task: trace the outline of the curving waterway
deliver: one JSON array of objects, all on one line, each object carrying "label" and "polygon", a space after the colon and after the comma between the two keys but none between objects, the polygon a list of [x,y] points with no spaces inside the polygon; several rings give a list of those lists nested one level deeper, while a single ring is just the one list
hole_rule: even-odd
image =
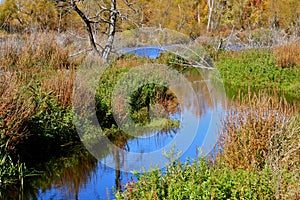
[{"label": "curving waterway", "polygon": [[[183,70],[183,74],[192,86],[193,91],[189,91],[183,86],[177,88],[184,97],[189,100],[180,102],[180,108],[178,112],[171,114],[171,118],[181,121],[179,128],[167,132],[159,131],[153,131],[145,137],[138,137],[127,140],[125,145],[127,150],[133,152],[145,153],[164,149],[165,146],[176,140],[177,144],[188,142],[188,147],[179,158],[183,161],[189,157],[192,158],[198,157],[200,150],[203,154],[207,154],[212,150],[217,138],[217,131],[221,116],[224,109],[224,98],[218,90],[212,91],[212,83],[201,75],[197,69]],[[41,200],[45,199],[63,200],[68,199],[86,199],[90,200],[107,199],[114,199],[114,191],[118,189],[123,189],[122,185],[135,178],[132,173],[108,167],[105,162],[112,159],[115,161],[116,166],[122,164],[122,155],[115,152],[108,152],[101,160],[97,160],[92,156],[88,154],[72,154],[63,159],[51,162],[46,166],[40,167],[48,172],[43,176],[39,176],[32,178],[32,180],[24,186],[24,191],[22,194],[18,193],[18,199],[37,199]],[[141,56],[145,56],[145,53],[149,53],[148,57],[157,57],[162,50],[151,47],[146,49],[139,49],[138,52],[127,50]],[[184,136],[188,136],[193,133],[195,137],[190,141],[184,141]],[[188,98],[193,94],[197,98]],[[181,135],[183,139],[177,139]]]}]

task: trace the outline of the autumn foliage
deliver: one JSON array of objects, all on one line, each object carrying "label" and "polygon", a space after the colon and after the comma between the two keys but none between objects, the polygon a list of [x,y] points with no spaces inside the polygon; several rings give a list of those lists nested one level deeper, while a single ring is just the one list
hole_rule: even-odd
[{"label": "autumn foliage", "polygon": [[[144,27],[159,27],[172,29],[186,34],[193,38],[195,38],[208,31],[212,32],[236,29],[254,29],[262,27],[271,28],[283,28],[291,32],[296,32],[299,27],[300,1],[296,0],[212,0],[210,5],[207,1],[198,1],[200,0],[184,1],[177,0],[169,1],[159,1],[131,0],[130,2],[133,6],[136,13],[134,16],[128,15],[132,18],[128,21],[124,17],[118,20],[118,31],[136,27],[136,25]],[[0,7],[0,27],[7,31],[54,30],[63,31],[68,29],[73,30],[84,29],[83,23],[77,15],[70,8],[59,1],[35,0],[22,0],[18,1],[14,0],[6,0]],[[124,9],[124,5],[118,4],[118,9]],[[211,15],[209,15],[210,9],[209,4],[211,7]],[[207,28],[208,21],[210,25],[208,30]],[[85,2],[81,2],[83,7]]]}]

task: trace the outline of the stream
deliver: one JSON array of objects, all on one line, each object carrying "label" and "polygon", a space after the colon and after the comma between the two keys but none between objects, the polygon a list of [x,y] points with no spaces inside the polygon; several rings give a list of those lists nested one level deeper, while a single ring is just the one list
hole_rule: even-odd
[{"label": "stream", "polygon": [[[122,155],[115,156],[112,151],[106,157],[101,160],[96,160],[91,154],[71,154],[65,158],[54,161],[43,167],[47,172],[45,176],[33,177],[29,184],[24,186],[24,190],[22,194],[18,194],[20,199],[33,199],[46,200],[51,199],[55,200],[84,199],[82,200],[114,199],[114,192],[118,189],[125,189],[121,187],[129,181],[136,180],[136,177],[130,172],[126,172],[108,167],[104,163],[112,158],[121,160]],[[171,119],[178,119],[181,123],[179,128],[168,132],[155,131],[151,132],[151,136],[129,139],[126,143],[127,148],[132,152],[150,152],[163,149],[167,145],[171,143],[179,137],[190,134],[196,130],[195,136],[189,145],[185,152],[180,156],[180,160],[184,161],[188,158],[196,158],[201,150],[203,155],[207,155],[212,149],[217,139],[217,130],[220,122],[221,114],[224,109],[224,100],[221,94],[216,91],[213,93],[209,87],[210,81],[204,79],[196,69],[190,69],[183,72],[185,76],[192,86],[196,98],[188,101],[184,101],[180,103],[180,112],[172,114]],[[182,86],[182,92],[186,98],[189,98],[191,91],[187,91]],[[160,51],[152,48],[150,52],[158,55]],[[148,55],[153,59],[156,55]],[[144,55],[144,53],[139,51],[140,55]],[[187,141],[179,140],[183,143]]]}]

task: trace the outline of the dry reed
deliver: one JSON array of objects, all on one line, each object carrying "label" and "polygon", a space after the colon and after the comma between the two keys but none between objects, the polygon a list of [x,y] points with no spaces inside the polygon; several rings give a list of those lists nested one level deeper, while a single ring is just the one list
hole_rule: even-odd
[{"label": "dry reed", "polygon": [[276,58],[276,64],[282,67],[296,67],[294,66],[300,67],[300,41],[297,41],[295,42],[280,46],[277,46],[274,51],[274,54]]},{"label": "dry reed", "polygon": [[46,92],[54,91],[53,95],[58,97],[59,102],[64,108],[71,105],[71,100],[73,89],[73,84],[76,73],[75,71],[82,61],[83,57],[71,58],[69,57],[69,53],[73,48],[71,39],[52,33],[35,33],[28,35],[23,35],[22,37],[11,35],[1,38],[0,43],[1,43],[0,52],[1,55],[0,60],[0,65],[9,71],[6,73],[14,73],[18,75],[18,79],[26,84],[30,82],[36,82],[42,86],[42,90]]},{"label": "dry reed", "polygon": [[16,36],[12,36],[5,38],[1,39],[1,46],[0,50],[1,54],[0,61],[0,66],[6,66],[11,68],[11,70],[18,70],[22,69],[23,71],[32,67],[45,69],[46,67],[50,67],[53,69],[66,69],[73,68],[76,63],[72,62],[68,55],[69,55],[70,47],[66,47],[61,41],[57,41],[57,36],[53,33],[36,33],[29,35],[23,35],[22,37]]},{"label": "dry reed", "polygon": [[269,166],[272,172],[274,179],[276,178],[278,198],[287,199],[296,199],[300,194],[299,186],[300,160],[300,130],[299,119],[296,107],[287,103],[284,99],[270,96],[262,92],[256,95],[249,92],[248,95],[241,95],[239,100],[229,107],[226,118],[222,122],[222,127],[220,133],[220,140],[218,146],[218,153],[216,163],[222,163],[231,168],[241,168],[245,170],[263,170],[265,166]]},{"label": "dry reed", "polygon": [[1,78],[0,85],[0,125],[1,141],[9,141],[8,149],[9,151],[14,150],[14,148],[20,140],[21,138],[27,136],[28,132],[23,122],[27,120],[34,112],[34,107],[31,96],[27,92],[26,94],[26,89],[18,79],[16,73],[13,73],[3,70],[0,73]]}]

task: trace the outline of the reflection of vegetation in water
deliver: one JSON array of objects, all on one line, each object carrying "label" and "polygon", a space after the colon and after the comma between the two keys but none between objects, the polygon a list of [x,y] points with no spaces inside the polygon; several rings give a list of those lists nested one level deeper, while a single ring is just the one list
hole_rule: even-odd
[{"label": "reflection of vegetation in water", "polygon": [[[191,50],[181,49],[179,50],[184,50],[187,52],[177,52],[182,55],[186,57],[183,58],[170,52],[165,53],[161,55],[158,61],[173,67],[171,68],[181,72],[185,77],[192,85],[193,89],[197,98],[188,98],[192,91],[185,90],[184,87],[178,88],[179,92],[183,94],[189,101],[184,101],[180,106],[186,108],[184,109],[189,110],[196,116],[202,116],[206,112],[208,108],[214,109],[217,101],[221,103],[223,98],[223,87],[222,83],[214,81],[215,77],[220,77],[217,71],[212,69],[214,68],[214,64],[205,51],[201,46],[193,45],[195,46],[191,46]],[[209,67],[209,70],[204,67]],[[190,101],[195,99],[197,101]],[[195,109],[196,105],[198,109]]]},{"label": "reflection of vegetation in water", "polygon": [[[212,109],[214,105],[213,104],[211,95],[207,85],[209,80],[205,80],[201,73],[198,69],[194,68],[189,68],[185,70],[184,69],[183,73],[192,84],[193,89],[197,97],[198,102],[194,102],[190,105],[189,106],[187,102],[184,102],[184,106],[191,110],[195,116],[202,116],[207,111],[207,107]],[[199,105],[198,109],[194,109],[195,106]],[[186,93],[189,91],[181,91]]]},{"label": "reflection of vegetation in water", "polygon": [[[134,91],[130,97],[130,107],[131,105],[130,113],[131,117],[135,123],[142,124],[144,125],[152,120],[163,118],[169,118],[169,115],[175,113],[178,107],[178,101],[176,97],[172,91],[168,90],[168,88],[164,86],[152,83],[148,83],[139,88],[135,91]],[[150,115],[151,115],[153,119],[150,119]],[[151,105],[152,110],[149,109]]]},{"label": "reflection of vegetation in water", "polygon": [[97,160],[90,154],[81,146],[76,146],[71,149],[67,149],[64,156],[49,161],[35,166],[35,170],[36,176],[31,178],[27,178],[24,183],[24,190],[20,192],[16,190],[9,192],[7,197],[4,196],[4,198],[14,199],[18,199],[21,193],[23,199],[36,198],[40,191],[44,192],[58,186],[64,188],[63,198],[68,199],[78,199],[79,190],[85,186],[89,181],[91,176],[96,170],[97,164]]}]

